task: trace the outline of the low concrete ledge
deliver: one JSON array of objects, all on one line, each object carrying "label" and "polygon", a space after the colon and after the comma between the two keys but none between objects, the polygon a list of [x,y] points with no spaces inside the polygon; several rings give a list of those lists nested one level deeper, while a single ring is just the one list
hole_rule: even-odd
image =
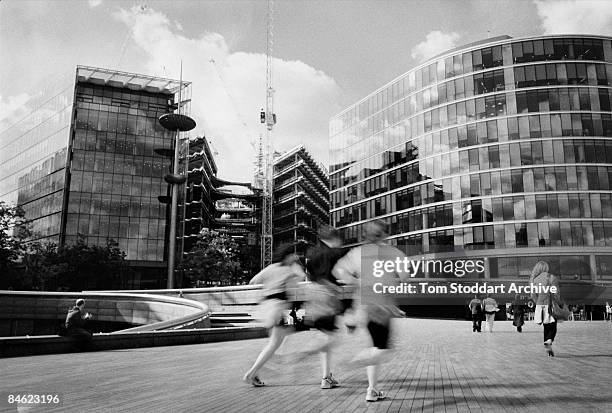
[{"label": "low concrete ledge", "polygon": [[[203,303],[209,307],[210,311],[223,312],[225,311],[236,312],[240,311],[250,313],[260,303],[263,298],[263,293],[262,284],[254,285],[196,288],[174,289],[142,290],[129,290],[121,291],[123,293],[138,294],[153,294],[159,296],[181,297]],[[300,282],[297,287],[292,288],[287,291],[288,299],[293,301],[302,302],[307,299],[307,282]],[[354,292],[354,288],[346,286],[338,289],[340,299],[349,299],[353,298]],[[110,291],[98,291],[98,293],[115,294],[121,292],[109,290]],[[90,293],[85,290],[84,294]]]},{"label": "low concrete ledge", "polygon": [[[104,333],[94,334],[89,351],[101,351],[121,349],[206,343],[261,338],[267,336],[267,330],[260,326],[242,326],[238,327],[227,327],[196,329],[138,332],[112,333]],[[62,353],[69,353],[77,351],[77,342],[73,337],[49,336],[29,336],[7,337],[0,338],[0,358]]]},{"label": "low concrete ledge", "polygon": [[[0,290],[0,336],[19,336],[55,333],[57,329],[38,331],[33,327],[33,323],[27,324],[29,320],[56,320],[57,325],[64,321],[68,310],[73,307],[76,298],[86,298],[86,311],[93,313],[95,321],[111,323],[121,323],[121,329],[126,324],[132,325],[135,331],[149,331],[165,329],[206,328],[211,326],[208,319],[209,307],[203,303],[174,296],[162,295],[154,295],[143,293],[117,292],[109,293],[92,291],[87,293],[67,292],[8,291]],[[23,322],[23,328],[16,328],[22,326],[14,322]]]}]

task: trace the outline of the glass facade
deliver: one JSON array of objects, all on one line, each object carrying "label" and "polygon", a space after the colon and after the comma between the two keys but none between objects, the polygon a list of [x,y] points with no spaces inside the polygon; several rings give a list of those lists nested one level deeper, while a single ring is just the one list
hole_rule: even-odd
[{"label": "glass facade", "polygon": [[37,92],[25,104],[28,113],[25,117],[12,120],[12,124],[0,133],[0,200],[13,205],[20,205],[24,210],[32,232],[32,239],[58,243],[61,230],[61,215],[66,177],[66,165],[68,153],[68,138],[71,122],[74,91],[74,76],[63,76],[53,81],[37,86]]},{"label": "glass facade", "polygon": [[438,256],[467,255],[489,257],[488,277],[519,277],[532,267],[537,257],[545,257],[560,274],[583,279],[611,279],[608,262],[612,239],[612,43],[609,37],[550,36],[523,40],[497,39],[450,52],[432,60],[407,73],[330,120],[330,143],[332,223],[343,231],[346,242],[360,243],[364,222],[379,218],[387,222],[393,243],[410,255],[433,254]]},{"label": "glass facade", "polygon": [[78,82],[76,89],[76,108],[71,149],[70,186],[65,231],[65,243],[74,243],[79,235],[85,236],[87,243],[104,245],[109,238],[117,240],[121,249],[127,253],[127,259],[143,261],[163,261],[166,224],[166,205],[159,202],[158,197],[167,193],[167,185],[162,178],[169,171],[171,160],[154,152],[156,148],[173,148],[174,133],[166,131],[158,122],[159,116],[169,112],[174,99],[167,95]]},{"label": "glass facade", "polygon": [[[105,245],[108,239],[117,240],[133,270],[133,280],[128,280],[128,287],[159,287],[164,285],[165,270],[166,206],[158,197],[168,195],[168,186],[163,179],[170,169],[172,159],[158,154],[155,150],[166,149],[173,150],[174,134],[162,128],[158,120],[159,116],[176,110],[175,97],[179,85],[178,81],[104,69],[79,66],[74,76],[44,86],[42,94],[29,104],[33,109],[27,117],[18,121],[1,134],[0,167],[0,200],[22,206],[32,229],[32,240],[50,241],[59,244],[74,243],[80,235],[91,245]],[[183,98],[189,100],[190,82],[184,82]]]}]

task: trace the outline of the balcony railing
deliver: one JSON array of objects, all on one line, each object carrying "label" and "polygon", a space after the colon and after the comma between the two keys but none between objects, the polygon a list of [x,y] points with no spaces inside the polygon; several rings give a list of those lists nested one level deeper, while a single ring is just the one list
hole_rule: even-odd
[{"label": "balcony railing", "polygon": [[276,178],[296,168],[301,164],[305,162],[301,159],[297,161],[292,163],[278,171],[274,171],[273,178]]},{"label": "balcony railing", "polygon": [[282,203],[290,200],[300,196],[304,194],[304,192],[302,191],[293,191],[289,193],[288,194],[281,197],[275,202],[277,203]]}]

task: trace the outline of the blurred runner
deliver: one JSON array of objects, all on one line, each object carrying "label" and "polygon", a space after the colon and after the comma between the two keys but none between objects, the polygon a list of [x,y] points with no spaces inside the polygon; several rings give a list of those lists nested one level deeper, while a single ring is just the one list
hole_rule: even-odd
[{"label": "blurred runner", "polygon": [[320,233],[320,243],[306,253],[306,266],[311,283],[308,287],[308,297],[305,306],[305,313],[310,325],[325,334],[324,343],[309,351],[303,353],[302,357],[318,352],[321,353],[322,378],[320,388],[329,389],[339,386],[339,382],[332,376],[331,367],[332,350],[336,343],[336,334],[337,327],[336,323],[337,315],[343,312],[343,307],[339,297],[341,291],[336,278],[332,275],[332,271],[338,260],[347,253],[348,249],[341,248],[342,244],[342,239],[338,231],[330,227],[324,227]]},{"label": "blurred runner", "polygon": [[261,387],[265,385],[257,375],[262,366],[272,357],[290,331],[284,318],[285,312],[292,308],[292,303],[288,301],[287,290],[297,286],[298,281],[304,281],[306,276],[299,262],[299,258],[293,253],[293,245],[284,245],[279,247],[274,256],[273,263],[254,276],[249,284],[263,284],[264,298],[260,309],[264,315],[262,322],[269,330],[269,342],[260,353],[252,367],[245,374],[242,380],[256,387]]},{"label": "blurred runner", "polygon": [[[395,306],[392,297],[385,297],[388,302],[381,304],[367,304],[359,305],[357,311],[363,323],[367,328],[372,341],[372,346],[359,354],[354,360],[356,364],[366,365],[368,384],[366,395],[366,401],[373,402],[386,398],[384,393],[378,389],[378,374],[379,366],[384,357],[388,353],[391,322],[391,318],[405,315]],[[374,221],[365,225],[365,244],[354,248],[344,257],[339,260],[334,270],[334,274],[348,284],[359,284],[359,280],[362,276],[362,257],[366,254],[375,254],[375,258],[381,260],[393,260],[397,257],[404,258],[405,254],[396,248],[388,245],[383,242],[387,235],[384,222]],[[357,307],[361,297],[358,291],[355,296],[354,305]],[[395,278],[401,275],[395,272]],[[401,273],[402,280],[406,273]]]}]

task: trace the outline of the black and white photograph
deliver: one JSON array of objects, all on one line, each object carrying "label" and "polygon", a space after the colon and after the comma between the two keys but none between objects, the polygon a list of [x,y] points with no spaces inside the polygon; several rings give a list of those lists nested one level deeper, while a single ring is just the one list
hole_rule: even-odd
[{"label": "black and white photograph", "polygon": [[335,413],[612,412],[612,0],[0,0],[0,412],[40,412]]}]

